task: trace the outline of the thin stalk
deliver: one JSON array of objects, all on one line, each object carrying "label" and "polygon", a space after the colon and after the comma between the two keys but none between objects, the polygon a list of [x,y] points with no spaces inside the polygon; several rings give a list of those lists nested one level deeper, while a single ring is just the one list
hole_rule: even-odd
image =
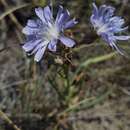
[{"label": "thin stalk", "polygon": [[101,102],[111,94],[113,90],[113,88],[110,89],[105,93],[102,95],[95,98],[96,99],[91,98],[89,99],[87,98],[83,100],[78,103],[73,105],[62,112],[61,113],[60,112],[58,116],[59,116],[63,115],[72,111],[77,111],[84,108],[88,108],[93,106]]},{"label": "thin stalk", "polygon": [[9,120],[9,118],[4,112],[0,110],[0,116],[10,125],[16,130],[22,130],[16,126],[12,121],[10,118]]},{"label": "thin stalk", "polygon": [[112,58],[116,56],[117,52],[113,52],[108,54],[100,56],[99,56],[92,58],[91,58],[80,64],[80,65],[76,71],[74,75],[74,78],[73,78],[71,83],[73,84],[74,81],[76,76],[78,75],[78,72],[79,74],[81,70],[84,69],[88,68],[91,64],[95,64],[100,62],[107,61],[107,60]]}]

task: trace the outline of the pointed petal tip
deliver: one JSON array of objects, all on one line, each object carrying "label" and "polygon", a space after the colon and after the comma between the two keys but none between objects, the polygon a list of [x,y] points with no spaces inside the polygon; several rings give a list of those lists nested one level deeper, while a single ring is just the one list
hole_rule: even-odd
[{"label": "pointed petal tip", "polygon": [[59,8],[63,9],[63,6],[61,5],[59,5]]},{"label": "pointed petal tip", "polygon": [[25,26],[22,30],[22,33],[25,34],[26,34],[26,31]]},{"label": "pointed petal tip", "polygon": [[37,63],[41,60],[35,58],[34,57],[34,61],[36,61]]},{"label": "pointed petal tip", "polygon": [[74,24],[78,24],[79,22],[75,17],[71,20],[73,20]]},{"label": "pointed petal tip", "polygon": [[67,14],[70,16],[70,13],[68,9],[66,9]]},{"label": "pointed petal tip", "polygon": [[28,48],[26,46],[26,42],[23,46],[22,44],[22,49],[26,52],[28,52]]},{"label": "pointed petal tip", "polygon": [[43,9],[41,7],[37,7],[36,9],[35,7],[35,12],[37,12]]},{"label": "pointed petal tip", "polygon": [[39,61],[43,58],[41,56],[39,59],[38,55],[37,57],[35,53],[34,60],[34,61],[39,62],[41,62]]},{"label": "pointed petal tip", "polygon": [[79,23],[76,19],[74,23],[74,24],[78,24]]},{"label": "pointed petal tip", "polygon": [[94,3],[93,1],[92,6],[97,8],[97,6],[95,2]]},{"label": "pointed petal tip", "polygon": [[76,44],[74,40],[65,36],[61,36],[59,39],[64,45],[71,48],[72,47]]}]

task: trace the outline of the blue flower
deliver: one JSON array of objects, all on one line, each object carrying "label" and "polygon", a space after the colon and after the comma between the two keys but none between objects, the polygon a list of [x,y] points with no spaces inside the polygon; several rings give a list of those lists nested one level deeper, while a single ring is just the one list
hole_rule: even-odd
[{"label": "blue flower", "polygon": [[99,10],[97,7],[95,3],[93,3],[93,12],[91,16],[90,20],[94,28],[97,32],[98,35],[102,37],[102,39],[108,43],[111,47],[116,49],[120,54],[123,54],[119,48],[117,47],[116,42],[119,40],[129,40],[130,38],[130,36],[118,35],[120,34],[128,29],[128,27],[123,27],[123,26],[125,22],[123,18],[122,20],[122,18],[118,16],[114,16],[114,14],[115,8],[110,6],[103,5],[99,7]]},{"label": "blue flower", "polygon": [[64,35],[64,30],[73,27],[76,23],[77,25],[77,21],[74,19],[70,19],[70,12],[69,14],[68,10],[64,10],[62,6],[59,6],[59,9],[56,18],[54,19],[52,11],[50,7],[48,6],[44,7],[46,8],[42,8],[40,7],[35,9],[35,12],[38,17],[37,19],[33,20],[28,20],[27,25],[24,27],[22,32],[27,36],[27,39],[24,45],[23,44],[23,49],[30,55],[35,55],[34,60],[37,62],[39,62],[42,58],[46,49],[48,48],[50,51],[55,52],[57,52],[56,51],[58,40],[62,41],[60,42],[62,43],[68,47],[72,47],[76,44],[75,43],[72,39],[65,36]]}]

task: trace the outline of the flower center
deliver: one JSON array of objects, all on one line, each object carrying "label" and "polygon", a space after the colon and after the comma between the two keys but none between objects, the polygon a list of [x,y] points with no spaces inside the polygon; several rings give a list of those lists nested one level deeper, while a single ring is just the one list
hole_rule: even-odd
[{"label": "flower center", "polygon": [[58,39],[59,35],[59,32],[55,24],[51,24],[48,28],[46,34],[46,36],[49,41],[53,39]]},{"label": "flower center", "polygon": [[97,31],[98,36],[99,35],[103,33],[107,32],[108,29],[107,24],[105,24],[100,21],[96,21],[95,27],[94,27]]},{"label": "flower center", "polygon": [[107,25],[105,24],[100,27],[98,27],[97,32],[98,36],[99,35],[103,33],[107,32]]}]

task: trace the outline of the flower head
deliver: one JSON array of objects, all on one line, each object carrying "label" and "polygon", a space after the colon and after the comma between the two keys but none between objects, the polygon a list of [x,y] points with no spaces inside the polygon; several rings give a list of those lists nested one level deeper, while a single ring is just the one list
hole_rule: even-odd
[{"label": "flower head", "polygon": [[122,18],[118,16],[114,16],[114,14],[115,8],[110,6],[103,5],[99,7],[99,10],[97,7],[95,3],[93,3],[93,11],[92,15],[90,19],[91,22],[97,32],[98,35],[102,37],[102,39],[108,43],[111,47],[116,49],[120,54],[123,54],[117,46],[116,43],[119,40],[129,40],[130,38],[130,36],[118,35],[122,32],[126,31],[128,27],[123,27],[123,26],[125,22],[123,18],[122,20]]},{"label": "flower head", "polygon": [[33,54],[35,55],[34,60],[38,62],[42,59],[43,56],[46,49],[47,48],[51,51],[56,52],[57,42],[59,40],[65,45],[68,47],[72,47],[76,44],[75,43],[72,39],[65,36],[64,35],[64,30],[73,27],[76,23],[77,25],[77,21],[74,20],[76,19],[70,19],[70,15],[68,11],[69,10],[64,10],[62,6],[60,6],[57,15],[55,19],[54,19],[52,11],[50,7],[48,6],[44,7],[46,8],[42,8],[40,7],[35,9],[35,12],[38,17],[37,19],[33,20],[28,20],[27,25],[23,28],[23,32],[27,37],[27,39],[24,45],[23,44],[23,48],[28,54],[33,55]]}]

